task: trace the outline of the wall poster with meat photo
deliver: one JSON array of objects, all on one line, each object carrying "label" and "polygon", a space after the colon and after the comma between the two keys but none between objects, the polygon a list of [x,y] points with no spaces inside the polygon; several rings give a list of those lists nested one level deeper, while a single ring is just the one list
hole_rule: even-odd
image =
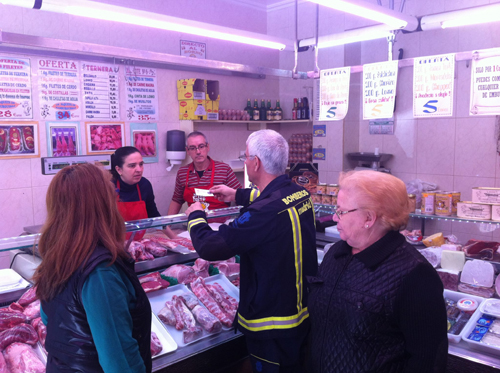
[{"label": "wall poster with meat photo", "polygon": [[125,145],[125,139],[124,122],[105,122],[101,123],[91,122],[86,122],[86,132],[87,154],[112,154],[117,149]]},{"label": "wall poster with meat photo", "polygon": [[158,162],[158,151],[157,128],[157,123],[130,123],[131,145],[137,148],[143,157],[144,163],[154,163]]},{"label": "wall poster with meat photo", "polygon": [[79,122],[66,122],[62,123],[56,122],[46,122],[47,136],[47,157],[57,157],[81,155],[81,151],[79,127]]},{"label": "wall poster with meat photo", "polygon": [[39,143],[38,122],[3,122],[0,126],[0,159],[11,158],[31,158],[40,157],[39,148]]}]

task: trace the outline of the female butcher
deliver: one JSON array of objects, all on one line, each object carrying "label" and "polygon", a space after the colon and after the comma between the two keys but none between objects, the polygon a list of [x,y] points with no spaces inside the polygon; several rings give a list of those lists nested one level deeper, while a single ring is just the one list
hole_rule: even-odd
[{"label": "female butcher", "polygon": [[[111,157],[111,170],[118,195],[118,208],[125,221],[130,221],[161,216],[156,207],[152,185],[146,178],[142,177],[144,166],[144,162],[141,154],[137,148],[129,146],[125,146],[117,149]],[[143,230],[135,233],[134,239],[139,240],[144,234]]]},{"label": "female butcher", "polygon": [[385,173],[374,171],[353,171],[340,175],[337,205],[333,219],[336,223],[341,239],[326,254],[316,277],[310,278],[309,310],[311,322],[310,372],[444,372],[446,367],[447,349],[447,319],[443,295],[443,286],[435,270],[413,246],[407,243],[399,231],[405,227],[409,218],[409,203],[405,185],[400,179]]},{"label": "female butcher", "polygon": [[117,209],[115,192],[108,173],[95,165],[87,164],[64,167],[54,178],[47,191],[47,217],[38,243],[38,247],[42,260],[35,273],[36,293],[41,302],[41,317],[47,328],[45,347],[48,353],[47,372],[131,372],[151,372],[152,368],[150,347],[151,329],[151,310],[149,302],[135,274],[134,267],[124,249],[125,228],[123,219]]}]

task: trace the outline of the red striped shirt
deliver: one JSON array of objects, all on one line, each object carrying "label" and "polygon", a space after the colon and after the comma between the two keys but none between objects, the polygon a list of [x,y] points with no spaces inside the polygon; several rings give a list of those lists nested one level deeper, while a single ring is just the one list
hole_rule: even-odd
[{"label": "red striped shirt", "polygon": [[[204,171],[203,176],[200,178],[194,169],[192,171],[189,176],[188,187],[206,187],[210,185],[212,172],[215,172],[214,177],[214,185],[220,185],[222,184],[230,187],[236,189],[242,188],[233,171],[228,165],[222,162],[214,161],[214,171],[210,168]],[[182,205],[185,201],[183,195],[186,183],[186,178],[190,165],[187,165],[180,168],[176,177],[175,189],[172,200]]]}]

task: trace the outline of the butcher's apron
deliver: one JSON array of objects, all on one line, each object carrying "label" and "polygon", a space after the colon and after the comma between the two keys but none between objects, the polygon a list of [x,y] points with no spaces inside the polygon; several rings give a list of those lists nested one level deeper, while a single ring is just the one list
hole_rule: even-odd
[{"label": "butcher's apron", "polygon": [[[148,217],[145,201],[142,200],[140,189],[137,183],[136,185],[139,197],[139,201],[131,202],[123,202],[119,201],[120,183],[117,179],[117,204],[119,212],[126,222],[130,221],[143,219],[147,219]],[[135,232],[134,240],[140,240],[144,235],[146,231],[144,230]],[[133,232],[128,232],[126,235],[126,239],[128,240]]]},{"label": "butcher's apron", "polygon": [[[220,201],[216,198],[211,196],[209,197],[195,195],[195,187],[188,187],[189,176],[194,170],[193,162],[191,163],[188,170],[183,196],[184,200],[188,203],[188,207],[195,202],[200,202],[204,209],[215,210],[213,209],[227,208],[227,203]],[[196,187],[196,189],[201,189],[208,190],[214,186],[215,164],[212,159],[210,165],[205,172],[211,169],[211,180],[210,185],[205,187],[201,186]]]}]

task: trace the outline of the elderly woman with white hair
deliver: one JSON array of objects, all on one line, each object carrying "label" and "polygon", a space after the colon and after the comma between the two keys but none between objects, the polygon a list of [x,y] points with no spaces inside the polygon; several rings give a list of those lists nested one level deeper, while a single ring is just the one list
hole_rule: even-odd
[{"label": "elderly woman with white hair", "polygon": [[399,231],[405,227],[409,218],[409,204],[405,184],[399,179],[391,175],[374,171],[352,171],[340,175],[338,200],[334,216],[341,239],[326,254],[317,275],[309,279],[310,285],[309,309],[311,321],[310,352],[309,366],[312,372],[444,372],[446,368],[447,350],[447,320],[443,294],[443,286],[435,270],[415,248],[407,243]]}]

